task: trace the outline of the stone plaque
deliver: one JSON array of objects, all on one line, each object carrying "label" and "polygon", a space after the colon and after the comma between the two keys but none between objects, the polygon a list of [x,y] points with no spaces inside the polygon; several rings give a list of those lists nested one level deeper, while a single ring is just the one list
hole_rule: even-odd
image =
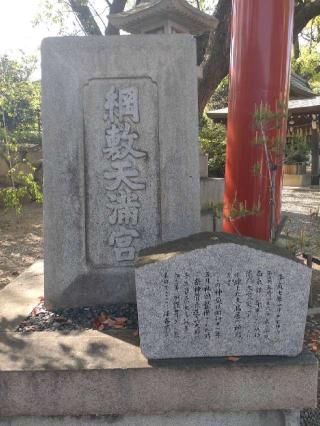
[{"label": "stone plaque", "polygon": [[157,85],[148,78],[141,79],[123,79],[91,80],[85,88],[84,97],[86,174],[86,192],[87,210],[86,221],[88,261],[97,267],[124,266],[132,265],[140,248],[155,245],[161,241],[160,219],[159,168],[158,121],[158,108]]},{"label": "stone plaque", "polygon": [[212,237],[212,234],[199,234],[170,244],[156,250],[143,252],[136,270],[136,281],[141,347],[144,354],[150,359],[165,358],[214,356],[288,355],[295,356],[302,352],[303,340],[312,270],[291,259],[283,256],[282,252],[265,243],[255,242],[246,239],[241,242],[231,236]]},{"label": "stone plaque", "polygon": [[135,302],[134,262],[140,249],[200,232],[200,192],[198,146],[197,75],[195,39],[189,35],[141,35],[135,36],[93,37],[64,37],[45,39],[42,46],[42,107],[44,170],[44,272],[45,300],[48,307],[76,306]]}]

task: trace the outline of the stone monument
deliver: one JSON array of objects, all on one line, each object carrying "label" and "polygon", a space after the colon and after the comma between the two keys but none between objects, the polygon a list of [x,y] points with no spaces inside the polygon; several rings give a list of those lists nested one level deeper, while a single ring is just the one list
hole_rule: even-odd
[{"label": "stone monument", "polygon": [[137,298],[142,351],[147,358],[178,358],[212,356],[242,356],[275,355],[296,356],[302,352],[311,278],[311,270],[289,256],[287,251],[261,241],[219,233],[202,233],[162,245],[156,248],[142,251],[137,264],[136,275]]},{"label": "stone monument", "polygon": [[42,104],[44,163],[44,198],[45,299],[48,306],[76,306],[135,301],[134,271],[133,266],[137,253],[143,248],[192,234],[200,230],[200,199],[198,145],[196,46],[192,35],[171,35],[100,37],[73,37],[45,39],[42,46],[43,99]]}]

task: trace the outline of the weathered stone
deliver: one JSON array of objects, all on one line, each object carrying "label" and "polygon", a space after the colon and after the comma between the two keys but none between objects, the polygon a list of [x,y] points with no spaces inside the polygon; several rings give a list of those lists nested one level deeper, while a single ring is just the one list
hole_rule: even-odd
[{"label": "weathered stone", "polygon": [[137,265],[136,274],[137,298],[142,351],[149,359],[188,357],[246,355],[279,355],[296,356],[302,351],[309,292],[311,280],[311,270],[290,257],[289,253],[268,243],[246,238],[241,238],[225,234],[215,234],[203,233],[163,245],[157,248],[143,251]]},{"label": "weathered stone", "polygon": [[141,248],[189,235],[200,230],[200,206],[197,109],[197,77],[195,40],[189,35],[110,37],[74,37],[45,39],[42,48],[43,97],[42,108],[44,156],[44,195],[45,297],[47,306],[74,306],[135,301],[134,270],[134,259]]}]

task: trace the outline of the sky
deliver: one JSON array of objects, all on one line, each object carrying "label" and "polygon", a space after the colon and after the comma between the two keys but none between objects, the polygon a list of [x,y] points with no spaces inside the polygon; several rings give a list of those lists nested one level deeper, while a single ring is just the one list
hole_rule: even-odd
[{"label": "sky", "polygon": [[43,25],[33,29],[32,20],[36,15],[39,12],[42,0],[0,0],[0,54],[8,53],[9,54],[15,54],[18,49],[22,49],[27,53],[33,53],[39,48],[42,38],[47,36],[54,35],[54,31],[50,31]]},{"label": "sky", "polygon": [[[39,58],[39,50],[41,41],[44,37],[56,35],[56,29],[49,30],[44,24],[34,28],[32,24],[33,19],[40,10],[42,0],[0,0],[0,55],[7,54],[11,57],[19,57],[19,50],[23,50],[27,54],[36,54]],[[40,77],[40,71],[38,70],[34,77],[35,78]]]}]

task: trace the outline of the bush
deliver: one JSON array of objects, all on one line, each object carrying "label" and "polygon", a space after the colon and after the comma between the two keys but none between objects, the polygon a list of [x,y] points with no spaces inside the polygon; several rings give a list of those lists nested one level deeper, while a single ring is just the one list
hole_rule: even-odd
[{"label": "bush", "polygon": [[208,121],[208,119],[203,118],[201,122],[202,125],[199,136],[202,149],[208,156],[209,176],[214,177],[224,177],[225,168],[226,148],[226,127],[222,124],[217,124]]},{"label": "bush", "polygon": [[285,150],[285,164],[290,165],[300,163],[305,163],[308,161],[310,152],[310,145],[307,141],[306,136],[297,134],[289,138],[286,145]]}]

